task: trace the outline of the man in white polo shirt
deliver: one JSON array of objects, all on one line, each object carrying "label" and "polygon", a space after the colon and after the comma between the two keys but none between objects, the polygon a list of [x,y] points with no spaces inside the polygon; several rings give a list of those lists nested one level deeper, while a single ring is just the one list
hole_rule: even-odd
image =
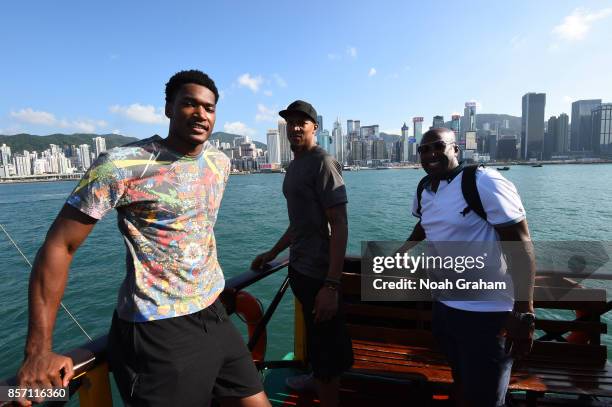
[{"label": "man in white polo shirt", "polygon": [[464,166],[458,162],[458,148],[453,131],[443,128],[434,128],[425,133],[418,150],[423,168],[428,174],[420,199],[415,195],[412,214],[420,219],[401,251],[408,250],[418,242],[426,239],[431,246],[446,247],[453,245],[473,251],[488,247],[487,272],[490,278],[508,282],[508,289],[489,292],[485,296],[457,297],[457,291],[439,292],[433,307],[432,325],[434,334],[447,357],[452,370],[458,405],[481,406],[504,406],[513,358],[525,356],[531,349],[534,329],[533,284],[535,273],[535,262],[523,205],[514,185],[494,170],[478,169],[475,173],[477,190],[486,218],[482,217],[467,204],[462,188]]}]

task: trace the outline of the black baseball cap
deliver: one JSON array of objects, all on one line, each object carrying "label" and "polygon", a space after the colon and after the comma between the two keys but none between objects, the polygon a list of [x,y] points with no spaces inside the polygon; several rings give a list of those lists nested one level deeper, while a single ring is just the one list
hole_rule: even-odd
[{"label": "black baseball cap", "polygon": [[286,109],[279,112],[279,115],[287,120],[287,116],[293,113],[297,112],[302,113],[309,117],[315,123],[317,123],[317,113],[313,106],[309,103],[301,100],[297,100],[288,105]]}]

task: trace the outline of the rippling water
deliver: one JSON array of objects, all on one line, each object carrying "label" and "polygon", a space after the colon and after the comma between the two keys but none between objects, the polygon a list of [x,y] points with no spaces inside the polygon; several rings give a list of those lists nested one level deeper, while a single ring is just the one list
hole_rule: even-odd
[{"label": "rippling water", "polygon": [[[503,174],[516,184],[523,200],[534,240],[589,240],[612,241],[612,189],[609,181],[612,177],[612,165],[554,165],[538,168],[517,165]],[[286,206],[281,191],[283,175],[279,174],[231,176],[221,208],[216,229],[219,257],[226,276],[230,277],[245,271],[255,255],[271,247],[287,226]],[[352,171],[345,174],[349,198],[349,252],[357,254],[362,240],[405,240],[415,223],[410,209],[417,182],[424,174],[421,170]],[[123,276],[124,245],[115,225],[116,217],[110,214],[98,224],[91,235],[79,250],[72,265],[64,302],[93,337],[107,332],[116,298],[116,293]],[[28,258],[33,259],[53,219],[61,207],[75,182],[0,185],[0,221],[12,235]],[[0,233],[0,379],[14,374],[21,361],[27,325],[27,285],[29,268],[4,235]],[[268,355],[275,359],[292,350],[292,299],[286,296],[270,324]],[[55,350],[63,351],[83,343],[86,339],[64,313],[60,310],[54,336]],[[250,290],[267,305],[280,286],[284,271],[258,283]],[[608,336],[605,340],[609,347],[612,343]]]}]

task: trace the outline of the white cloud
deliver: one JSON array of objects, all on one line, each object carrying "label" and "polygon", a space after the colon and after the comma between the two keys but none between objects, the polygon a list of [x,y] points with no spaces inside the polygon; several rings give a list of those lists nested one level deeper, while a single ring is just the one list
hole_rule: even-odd
[{"label": "white cloud", "polygon": [[372,77],[373,76],[377,74],[377,70],[376,69],[372,67],[372,69],[371,67],[368,73],[368,76]]},{"label": "white cloud", "polygon": [[257,113],[254,119],[258,122],[266,121],[267,122],[276,122],[278,118],[277,110],[273,108],[269,108],[262,104],[257,104]]},{"label": "white cloud", "polygon": [[283,78],[278,74],[273,74],[273,77],[278,87],[284,88],[287,87],[287,83],[284,78]]},{"label": "white cloud", "polygon": [[122,134],[122,131],[119,129],[114,129],[110,132],[113,134],[120,135]]},{"label": "white cloud", "polygon": [[355,58],[357,57],[357,48],[352,46],[348,46],[350,47],[347,47],[346,52],[350,57]]},{"label": "white cloud", "polygon": [[258,92],[263,80],[262,76],[252,77],[249,73],[245,73],[238,77],[238,81],[239,87],[246,87],[255,93]]},{"label": "white cloud", "polygon": [[11,111],[10,116],[22,122],[33,124],[51,126],[56,125],[58,121],[53,114],[48,112],[42,111],[36,111],[30,108],[25,108],[27,109],[22,109],[17,112]]},{"label": "white cloud", "polygon": [[266,91],[263,91],[263,93],[265,96],[269,96],[269,97],[273,95],[272,91],[268,90],[264,90]]},{"label": "white cloud", "polygon": [[114,113],[136,122],[148,124],[165,124],[168,120],[165,116],[163,108],[156,108],[152,105],[144,105],[137,103],[135,103],[128,106],[113,105],[109,109],[111,113]]},{"label": "white cloud", "polygon": [[238,121],[236,122],[226,122],[224,125],[224,131],[228,133],[253,137],[256,135],[257,131],[248,127],[243,123]]},{"label": "white cloud", "polygon": [[596,21],[604,19],[612,15],[612,8],[608,8],[595,12],[591,12],[587,9],[581,8],[577,8],[569,15],[565,17],[562,23],[554,27],[552,31],[559,39],[570,41],[578,41],[584,39],[590,30],[593,23]]},{"label": "white cloud", "polygon": [[106,122],[102,120],[82,119],[77,120],[57,119],[54,114],[43,111],[37,111],[30,108],[26,108],[18,111],[11,111],[10,116],[21,122],[36,125],[76,130],[82,132],[91,133],[95,132],[97,128],[107,126]]}]

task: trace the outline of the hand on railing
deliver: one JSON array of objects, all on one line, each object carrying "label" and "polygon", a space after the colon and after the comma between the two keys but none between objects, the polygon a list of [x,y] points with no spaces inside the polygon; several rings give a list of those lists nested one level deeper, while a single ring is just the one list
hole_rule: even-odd
[{"label": "hand on railing", "polygon": [[[37,353],[26,356],[17,376],[17,388],[40,389],[59,388],[61,387],[66,388],[74,375],[73,362],[71,358],[48,351],[47,352]],[[23,399],[17,403],[22,406],[32,406],[32,401]],[[34,399],[35,402],[43,401]]]},{"label": "hand on railing", "polygon": [[256,256],[256,258],[252,261],[251,265],[251,269],[255,271],[258,271],[263,269],[267,264],[268,263],[276,258],[276,255],[271,251],[267,251]]}]

